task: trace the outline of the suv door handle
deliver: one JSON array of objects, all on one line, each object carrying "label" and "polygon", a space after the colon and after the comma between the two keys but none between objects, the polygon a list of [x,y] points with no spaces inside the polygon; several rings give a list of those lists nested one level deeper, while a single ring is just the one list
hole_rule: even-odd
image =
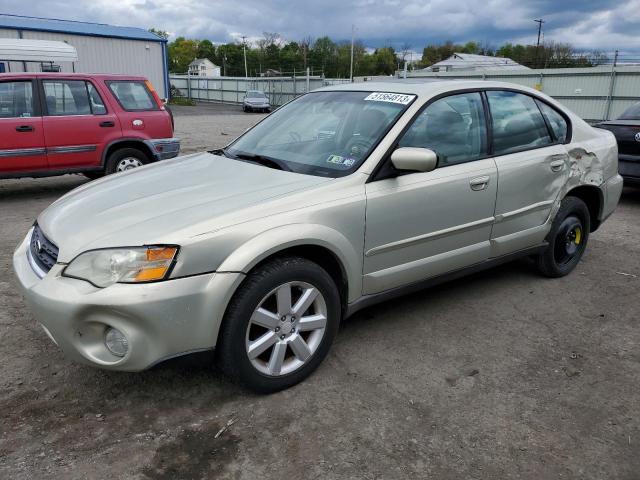
[{"label": "suv door handle", "polygon": [[105,127],[105,128],[109,127],[113,127],[115,126],[115,122],[111,121],[103,121],[99,123],[100,128],[101,127]]},{"label": "suv door handle", "polygon": [[34,127],[30,125],[23,125],[19,126],[16,126],[15,129],[18,132],[30,132],[34,130]]},{"label": "suv door handle", "polygon": [[489,176],[484,176],[482,177],[478,177],[471,180],[470,181],[470,188],[474,191],[478,191],[485,190],[489,184],[490,178]]}]

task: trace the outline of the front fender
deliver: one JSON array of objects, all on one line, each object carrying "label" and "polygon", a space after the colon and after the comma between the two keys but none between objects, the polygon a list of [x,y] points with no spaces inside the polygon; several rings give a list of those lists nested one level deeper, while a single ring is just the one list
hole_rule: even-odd
[{"label": "front fender", "polygon": [[361,295],[362,287],[362,252],[358,252],[354,246],[343,234],[332,228],[318,224],[291,224],[271,229],[257,235],[241,245],[225,258],[217,269],[218,272],[240,272],[247,273],[259,263],[271,256],[292,247],[313,245],[325,248],[333,253],[341,264],[346,275],[348,284],[348,301],[353,301]]}]

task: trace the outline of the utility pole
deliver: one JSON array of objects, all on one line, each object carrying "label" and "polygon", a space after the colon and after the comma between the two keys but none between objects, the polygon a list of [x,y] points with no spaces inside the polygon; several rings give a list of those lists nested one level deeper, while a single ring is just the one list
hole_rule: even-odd
[{"label": "utility pole", "polygon": [[352,34],[351,43],[350,64],[350,82],[353,83],[353,71],[354,51],[354,33],[355,27],[352,23]]},{"label": "utility pole", "polygon": [[539,52],[540,42],[542,30],[542,25],[546,22],[541,18],[539,19],[534,19],[534,22],[538,23],[538,31],[536,49],[536,65],[537,63],[538,65],[539,56]]},{"label": "utility pole", "polygon": [[243,44],[244,64],[245,74],[245,79],[249,78],[248,77],[247,65],[246,50],[246,41],[245,43],[246,36],[243,35],[241,38],[242,38]]}]

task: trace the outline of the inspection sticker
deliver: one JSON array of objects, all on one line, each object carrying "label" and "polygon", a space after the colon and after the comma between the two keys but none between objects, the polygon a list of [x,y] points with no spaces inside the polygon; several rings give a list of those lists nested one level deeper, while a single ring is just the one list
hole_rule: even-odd
[{"label": "inspection sticker", "polygon": [[410,95],[393,93],[377,92],[373,92],[364,99],[366,101],[378,101],[382,102],[395,103],[405,105],[409,104],[415,97],[415,95]]}]

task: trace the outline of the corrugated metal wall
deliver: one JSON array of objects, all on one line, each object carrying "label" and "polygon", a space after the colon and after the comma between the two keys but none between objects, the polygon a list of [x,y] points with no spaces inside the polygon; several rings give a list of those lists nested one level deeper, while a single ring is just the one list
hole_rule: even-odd
[{"label": "corrugated metal wall", "polygon": [[486,80],[510,82],[538,89],[562,103],[586,120],[593,121],[616,118],[627,108],[640,100],[640,66],[604,66],[589,68],[532,70],[513,71],[467,72],[439,72],[435,73],[409,72],[407,77],[415,78],[482,79]]},{"label": "corrugated metal wall", "polygon": [[[76,72],[87,73],[117,73],[143,76],[149,79],[163,97],[165,86],[162,46],[159,42],[64,34],[49,32],[23,31],[23,38],[28,39],[65,41],[76,48],[79,60],[73,65],[69,63],[60,64],[62,71],[67,72],[72,72],[74,67]],[[0,38],[19,38],[18,30],[0,29]],[[11,72],[18,72],[23,71],[22,62],[11,62]],[[40,64],[27,64],[27,71],[40,72]]]}]

